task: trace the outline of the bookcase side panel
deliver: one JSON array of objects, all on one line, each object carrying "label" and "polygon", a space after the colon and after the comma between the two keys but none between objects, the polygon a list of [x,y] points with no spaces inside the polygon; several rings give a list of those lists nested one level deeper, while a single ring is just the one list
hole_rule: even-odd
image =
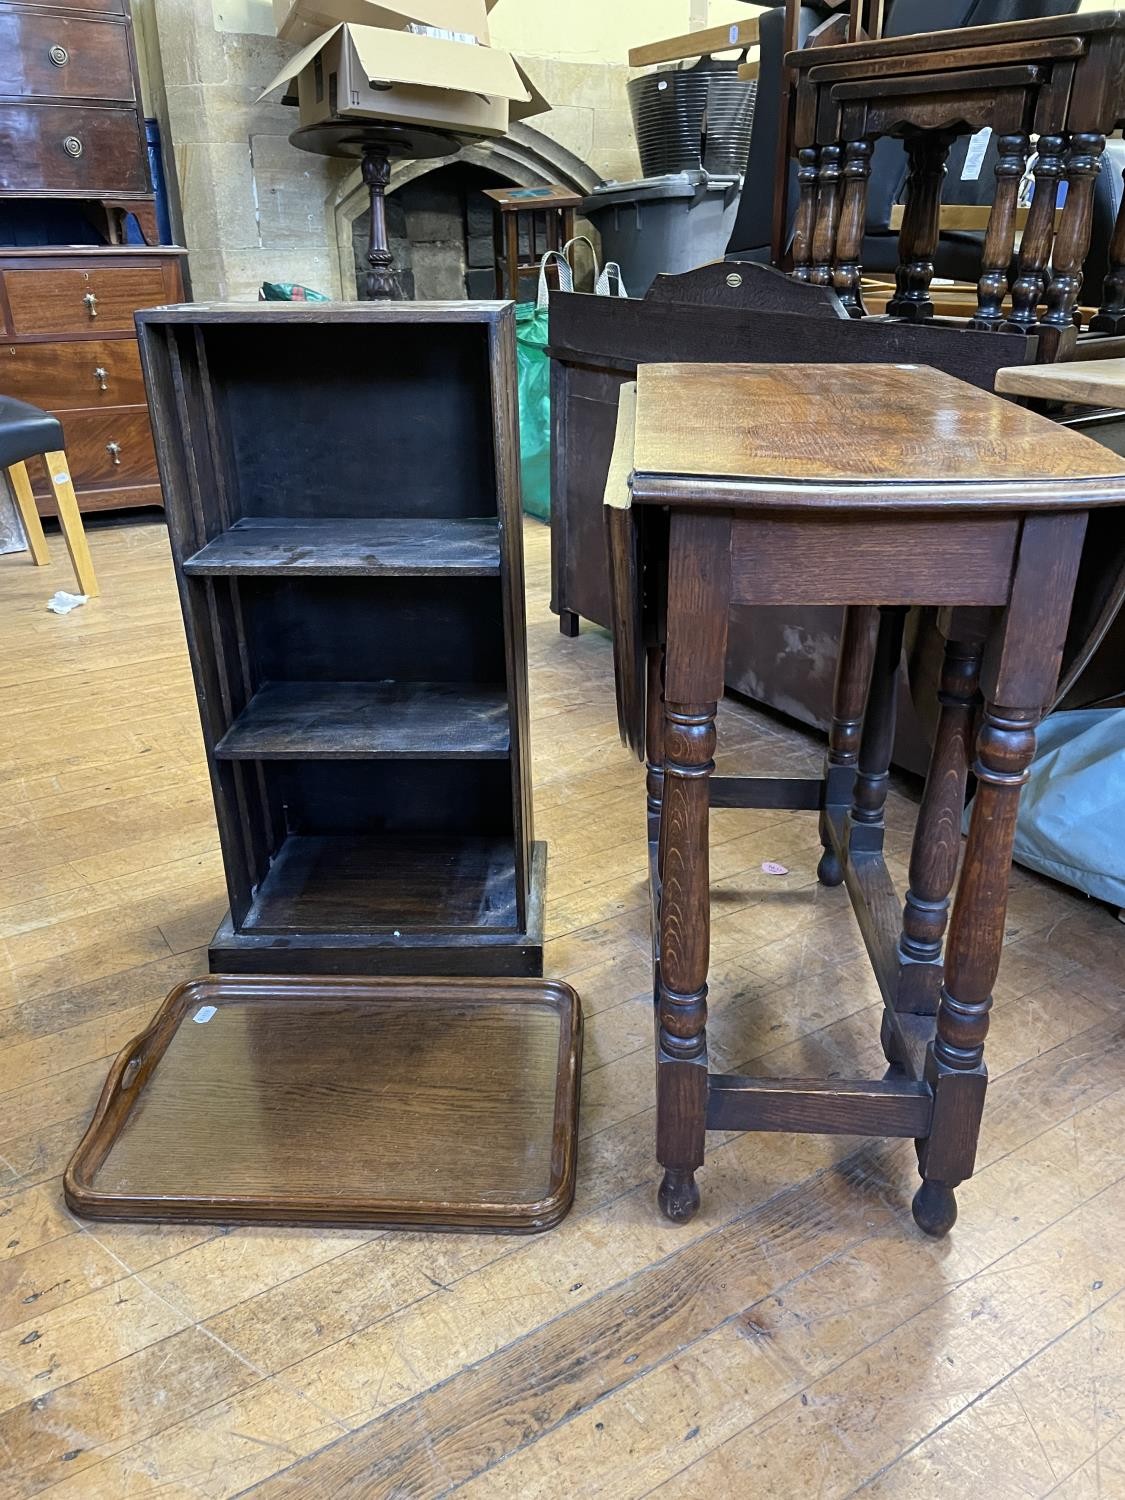
[{"label": "bookcase side panel", "polygon": [[208,580],[189,580],[183,573],[183,561],[223,529],[225,523],[213,474],[195,330],[154,325],[138,320],[138,333],[172,552],[215,807],[231,913],[240,922],[268,865],[270,850],[262,796],[253,771],[217,761],[213,749],[245,702],[240,667],[232,675],[230,655],[238,656],[237,629],[228,588]]},{"label": "bookcase side panel", "polygon": [[527,922],[532,867],[531,848],[533,836],[523,551],[522,512],[519,470],[519,439],[514,308],[508,303],[493,316],[489,342],[495,482],[500,536],[501,586],[510,724],[511,789],[515,846],[517,899],[520,923]]}]

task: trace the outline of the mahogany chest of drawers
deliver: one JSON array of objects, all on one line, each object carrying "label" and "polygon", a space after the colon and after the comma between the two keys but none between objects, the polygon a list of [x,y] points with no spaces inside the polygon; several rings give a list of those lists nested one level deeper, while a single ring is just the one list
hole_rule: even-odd
[{"label": "mahogany chest of drawers", "polygon": [[52,0],[0,0],[0,197],[82,199],[102,206],[107,237],[114,243],[121,238],[124,212],[135,213],[147,243],[157,243],[154,202],[149,175],[134,34],[127,0],[72,0],[68,5]]},{"label": "mahogany chest of drawers", "polygon": [[[134,327],[134,310],[183,300],[182,264],[185,252],[176,248],[119,247],[85,249],[76,247],[0,250],[0,391],[56,413],[62,421],[67,452],[81,510],[89,510],[162,504],[161,494]],[[29,468],[41,510],[49,513],[53,505],[45,477],[34,464]]]}]

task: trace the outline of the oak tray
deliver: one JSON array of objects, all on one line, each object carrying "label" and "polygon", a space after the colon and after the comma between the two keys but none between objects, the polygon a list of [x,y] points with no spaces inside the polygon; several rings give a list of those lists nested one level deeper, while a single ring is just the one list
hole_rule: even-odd
[{"label": "oak tray", "polygon": [[63,1177],[66,1201],[77,1214],[98,1219],[410,1226],[525,1231],[548,1229],[564,1216],[573,1199],[582,1025],[579,998],[567,984],[549,980],[342,978],[210,975],[174,988],[145,1032],[123,1050],[111,1068],[92,1120]]}]

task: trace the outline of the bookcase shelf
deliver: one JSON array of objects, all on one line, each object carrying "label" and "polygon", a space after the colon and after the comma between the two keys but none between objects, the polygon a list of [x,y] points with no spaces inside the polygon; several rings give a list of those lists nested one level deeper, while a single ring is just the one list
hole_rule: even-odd
[{"label": "bookcase shelf", "polygon": [[184,573],[193,577],[308,575],[312,576],[494,576],[500,573],[500,551],[496,519],[452,519],[344,518],[340,519],[251,517],[241,519],[184,561]]},{"label": "bookcase shelf", "polygon": [[146,311],[139,320],[140,341],[224,859],[231,911],[210,945],[216,971],[277,973],[540,974],[545,849],[532,841],[513,314],[509,304],[361,304],[285,308],[209,304]]},{"label": "bookcase shelf", "polygon": [[287,838],[255,898],[243,926],[247,931],[282,933],[329,931],[361,933],[481,929],[515,930],[517,920],[515,883],[510,841],[477,837],[294,836]]},{"label": "bookcase shelf", "polygon": [[504,759],[510,748],[507,695],[504,688],[440,682],[273,682],[262,685],[214,749],[218,759],[242,760],[418,758],[437,759],[457,758]]}]

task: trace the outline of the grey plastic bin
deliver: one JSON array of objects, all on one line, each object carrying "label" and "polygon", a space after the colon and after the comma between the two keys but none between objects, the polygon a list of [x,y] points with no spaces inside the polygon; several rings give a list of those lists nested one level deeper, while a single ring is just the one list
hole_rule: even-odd
[{"label": "grey plastic bin", "polygon": [[603,260],[619,262],[626,291],[633,297],[643,296],[658,273],[679,273],[723,258],[738,206],[740,177],[718,176],[695,170],[621,183],[611,182],[595,189],[585,200],[582,211],[601,235]]}]

